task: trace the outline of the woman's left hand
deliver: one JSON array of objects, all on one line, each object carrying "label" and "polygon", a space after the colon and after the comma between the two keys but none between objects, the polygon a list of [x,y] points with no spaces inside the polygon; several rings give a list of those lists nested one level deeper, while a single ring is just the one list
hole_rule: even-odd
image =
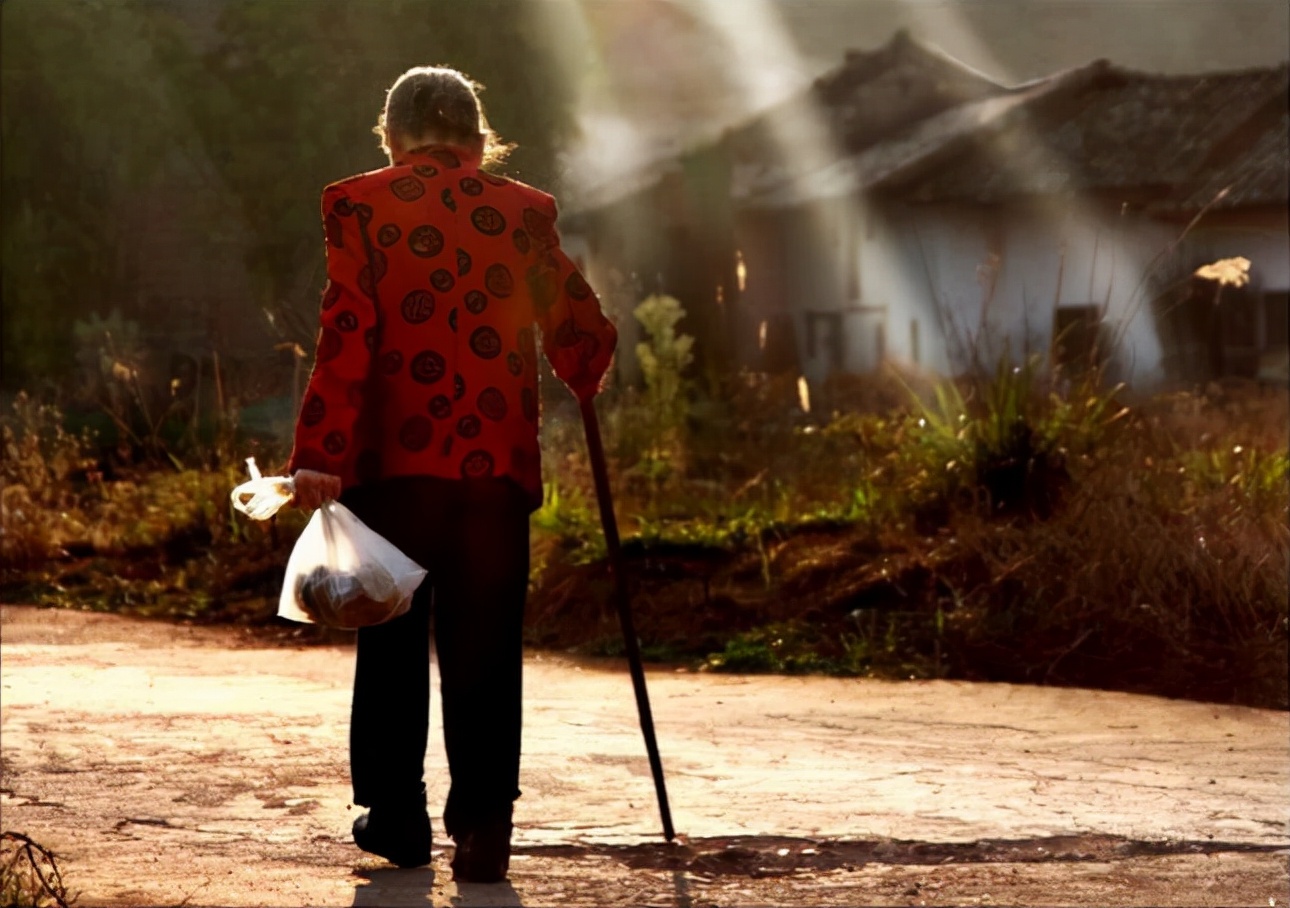
[{"label": "woman's left hand", "polygon": [[295,471],[293,478],[295,493],[293,503],[302,510],[311,511],[321,506],[324,502],[338,498],[343,490],[340,476],[304,469]]}]

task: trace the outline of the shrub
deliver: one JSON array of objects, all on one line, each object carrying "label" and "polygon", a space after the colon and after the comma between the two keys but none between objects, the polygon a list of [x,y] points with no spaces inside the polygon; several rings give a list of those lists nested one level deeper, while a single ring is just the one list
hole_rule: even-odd
[{"label": "shrub", "polygon": [[1130,412],[1116,403],[1122,386],[1103,388],[1096,373],[1087,373],[1073,388],[1063,391],[1052,376],[1044,376],[1042,361],[1035,357],[1016,364],[1005,353],[992,376],[968,379],[966,389],[951,381],[936,386],[934,403],[918,402],[918,414],[911,436],[912,445],[902,452],[915,463],[905,465],[918,478],[911,489],[917,508],[928,510],[968,501],[988,512],[1025,515],[1042,518],[1051,514],[1071,481],[1066,462],[1105,441],[1110,426]]},{"label": "shrub", "polygon": [[0,562],[8,566],[30,565],[55,555],[64,541],[85,531],[84,519],[79,510],[86,485],[85,474],[94,467],[93,438],[89,433],[72,434],[65,431],[62,412],[53,404],[41,403],[20,392],[12,403],[13,416],[0,419],[0,443],[4,447],[0,461]]}]

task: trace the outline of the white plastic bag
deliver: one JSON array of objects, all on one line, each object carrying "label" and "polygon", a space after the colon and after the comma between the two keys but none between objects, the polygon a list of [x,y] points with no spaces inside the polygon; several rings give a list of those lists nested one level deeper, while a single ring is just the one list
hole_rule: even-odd
[{"label": "white plastic bag", "polygon": [[294,497],[294,480],[286,476],[262,477],[253,457],[249,457],[246,461],[251,480],[236,487],[231,494],[232,503],[235,508],[255,520],[265,520],[271,517]]},{"label": "white plastic bag", "polygon": [[279,617],[351,630],[382,623],[408,612],[413,594],[427,572],[338,502],[328,501],[315,511],[296,543],[289,558],[278,610]]},{"label": "white plastic bag", "polygon": [[[288,560],[278,611],[279,616],[295,621],[351,629],[383,623],[409,611],[412,596],[427,572],[340,503],[331,500],[315,511],[296,543]],[[294,483],[291,477],[262,477],[253,457],[246,460],[251,480],[236,487],[230,495],[235,508],[256,520],[266,520],[294,498]]]}]

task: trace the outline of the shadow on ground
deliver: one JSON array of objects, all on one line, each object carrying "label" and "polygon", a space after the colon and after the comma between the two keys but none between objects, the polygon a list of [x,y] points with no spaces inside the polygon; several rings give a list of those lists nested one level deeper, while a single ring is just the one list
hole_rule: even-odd
[{"label": "shadow on ground", "polygon": [[[1093,834],[1022,839],[993,839],[956,843],[885,840],[865,841],[766,836],[713,837],[624,846],[593,844],[519,846],[514,849],[512,873],[522,889],[518,891],[508,883],[490,886],[454,884],[427,867],[408,871],[392,868],[356,869],[353,907],[432,905],[447,908],[519,908],[560,904],[634,904],[667,904],[680,908],[751,902],[770,904],[795,904],[805,885],[815,897],[855,895],[859,884],[869,896],[883,895],[881,878],[870,876],[850,889],[831,889],[866,869],[1030,864],[1052,866],[1064,880],[1071,875],[1062,865],[1127,863],[1142,858],[1201,855],[1286,853],[1287,846],[1188,840],[1139,841],[1115,836]],[[922,894],[922,877],[901,878],[900,887],[906,896]],[[542,879],[536,891],[525,875]]]},{"label": "shadow on ground", "polygon": [[1230,853],[1274,853],[1285,850],[1285,846],[1209,841],[1136,841],[1115,836],[1086,835],[1023,839],[995,839],[964,843],[936,843],[893,840],[859,841],[762,836],[689,839],[671,844],[646,844],[625,846],[571,845],[520,847],[514,853],[539,857],[576,859],[590,857],[611,858],[632,869],[683,871],[700,876],[744,876],[753,878],[790,875],[802,871],[854,870],[868,864],[916,866],[954,864],[1072,862],[1112,862],[1141,857]]}]

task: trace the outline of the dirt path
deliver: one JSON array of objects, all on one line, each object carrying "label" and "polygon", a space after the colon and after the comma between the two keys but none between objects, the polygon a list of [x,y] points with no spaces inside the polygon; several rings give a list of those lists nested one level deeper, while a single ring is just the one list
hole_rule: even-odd
[{"label": "dirt path", "polygon": [[[180,627],[74,612],[7,607],[0,611],[3,829],[23,831],[55,851],[81,905],[294,906],[545,905],[1287,905],[1287,784],[1290,780],[1290,717],[1283,713],[1085,691],[937,682],[895,683],[651,672],[650,686],[680,844],[664,846],[626,675],[537,654],[527,663],[525,754],[511,885],[457,887],[447,867],[450,842],[438,842],[433,868],[402,872],[360,854],[351,842],[345,739],[353,652],[345,647],[263,648],[238,629]],[[437,707],[427,772],[433,805],[441,804],[445,789]]]}]

